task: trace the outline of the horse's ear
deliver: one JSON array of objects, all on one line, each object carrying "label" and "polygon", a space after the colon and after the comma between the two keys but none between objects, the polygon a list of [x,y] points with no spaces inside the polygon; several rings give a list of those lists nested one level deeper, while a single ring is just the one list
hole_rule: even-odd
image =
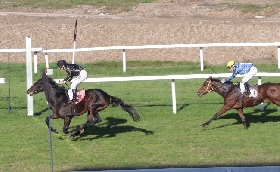
[{"label": "horse's ear", "polygon": [[212,76],[211,75],[208,79],[212,80]]}]

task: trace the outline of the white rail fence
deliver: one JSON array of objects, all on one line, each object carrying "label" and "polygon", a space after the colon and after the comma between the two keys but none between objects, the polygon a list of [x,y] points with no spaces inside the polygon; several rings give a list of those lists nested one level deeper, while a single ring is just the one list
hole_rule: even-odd
[{"label": "white rail fence", "polygon": [[[27,89],[31,87],[33,85],[32,74],[32,51],[34,54],[34,64],[36,59],[36,65],[37,63],[37,52],[42,51],[42,48],[32,48],[31,43],[31,37],[27,36],[26,39],[26,48],[24,49],[0,49],[0,53],[26,53],[26,67],[27,85]],[[33,97],[27,95],[27,107],[28,111],[27,116],[33,116]],[[5,78],[1,78],[0,80],[1,84],[3,81],[5,84]],[[10,82],[9,84],[9,90],[10,88]],[[36,67],[33,67],[37,69],[37,64]],[[10,106],[9,104],[9,108],[10,110]],[[9,94],[9,98],[10,99],[10,96]],[[11,101],[9,100],[9,102]]]},{"label": "white rail fence", "polygon": [[[152,45],[132,46],[119,46],[99,47],[88,48],[68,49],[55,49],[43,50],[43,53],[45,53],[46,63],[46,67],[48,67],[49,66],[48,61],[48,53],[70,52],[74,53],[75,52],[96,51],[101,50],[122,50],[123,67],[123,71],[125,74],[126,70],[126,50],[137,49],[154,49],[175,48],[200,48],[200,64],[201,70],[202,72],[204,68],[203,57],[203,48],[208,47],[235,47],[240,46],[238,47],[249,46],[255,46],[253,47],[260,46],[275,46],[279,48],[277,48],[278,60],[278,67],[280,70],[280,42],[275,42],[273,43],[218,43],[198,44],[181,44],[161,45]],[[72,64],[75,61],[74,56],[72,58]]]},{"label": "white rail fence", "polygon": [[[161,45],[154,45],[132,46],[120,46],[98,47],[89,48],[67,49],[56,49],[42,50],[42,48],[31,48],[31,38],[26,36],[26,49],[0,49],[0,53],[13,53],[26,52],[26,61],[27,83],[27,88],[31,87],[33,81],[32,76],[32,51],[34,54],[34,60],[33,58],[34,66],[34,73],[37,73],[37,53],[41,51],[45,52],[46,67],[49,68],[48,53],[71,52],[71,53],[78,52],[92,51],[105,50],[122,50],[123,64],[123,72],[126,72],[126,50],[137,49],[151,49],[174,48],[200,48],[200,60],[201,72],[204,68],[203,59],[203,47],[225,47],[234,46],[232,47],[241,46],[276,46],[278,55],[278,67],[280,70],[280,42],[268,43],[220,43],[198,44],[183,44]],[[158,76],[149,76],[127,77],[99,78],[88,78],[85,82],[105,82],[118,81],[153,80],[166,79],[171,80],[172,95],[173,109],[173,113],[176,114],[176,105],[175,82],[176,79],[185,79],[206,78],[210,76],[209,74],[195,74],[191,75],[180,75]],[[33,97],[27,95],[28,116],[33,116]],[[261,76],[280,76],[280,73],[260,73],[257,75],[259,78],[259,82],[261,82]],[[212,76],[217,77],[227,77],[231,74],[212,74]],[[0,82],[4,83],[6,78],[1,78]],[[72,62],[73,64],[75,60],[73,55]]]},{"label": "white rail fence", "polygon": [[[217,74],[197,74],[181,75],[177,75],[157,76],[141,76],[121,77],[114,77],[94,78],[88,78],[83,82],[111,82],[130,81],[138,81],[157,80],[171,80],[171,84],[172,100],[173,113],[176,114],[177,112],[176,92],[175,84],[175,80],[182,79],[201,79],[205,78],[205,79],[211,76],[214,77],[228,77],[233,74],[231,73],[221,73]],[[258,78],[258,85],[261,85],[261,77],[269,77],[276,76],[276,77],[280,76],[280,73],[259,73],[256,75]],[[260,106],[260,110],[263,110],[263,103],[261,103]],[[57,82],[64,79],[53,79]],[[243,75],[238,75],[235,77],[243,77]]]},{"label": "white rail fence", "polygon": [[5,78],[0,78],[0,84],[6,83]]}]

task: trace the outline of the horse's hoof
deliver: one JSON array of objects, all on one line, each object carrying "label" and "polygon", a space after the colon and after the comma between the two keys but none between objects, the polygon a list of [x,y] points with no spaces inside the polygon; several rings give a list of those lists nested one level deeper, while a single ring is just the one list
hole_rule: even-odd
[{"label": "horse's hoof", "polygon": [[55,133],[58,134],[59,134],[57,130],[55,129],[51,131]]},{"label": "horse's hoof", "polygon": [[75,136],[74,135],[70,135],[69,138],[73,140]]},{"label": "horse's hoof", "polygon": [[69,133],[76,133],[77,131],[77,129],[72,129],[74,130],[69,131]]},{"label": "horse's hoof", "polygon": [[94,124],[101,122],[102,122],[102,119],[100,118],[98,118],[94,120]]},{"label": "horse's hoof", "polygon": [[200,127],[205,127],[205,124],[201,124]]}]

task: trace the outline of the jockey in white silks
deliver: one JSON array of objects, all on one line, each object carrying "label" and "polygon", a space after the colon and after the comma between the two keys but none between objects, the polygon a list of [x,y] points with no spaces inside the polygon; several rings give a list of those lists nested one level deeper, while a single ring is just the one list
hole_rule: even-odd
[{"label": "jockey in white silks", "polygon": [[[84,81],[87,77],[87,71],[82,67],[76,64],[66,64],[68,63],[64,60],[60,60],[57,62],[57,66],[62,70],[66,70],[66,71],[68,75],[63,81],[59,82],[59,84],[62,84],[68,81],[70,82],[71,80],[71,84],[70,88],[72,88],[68,90],[69,100],[68,104],[69,103],[74,103],[78,100],[76,100],[77,94],[76,96],[77,90],[77,88],[80,83]],[[73,76],[78,76],[74,79],[73,80]]]}]

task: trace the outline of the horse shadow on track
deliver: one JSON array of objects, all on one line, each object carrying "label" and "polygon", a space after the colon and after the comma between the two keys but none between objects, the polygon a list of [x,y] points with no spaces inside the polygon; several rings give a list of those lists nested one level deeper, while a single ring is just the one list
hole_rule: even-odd
[{"label": "horse shadow on track", "polygon": [[[44,112],[48,112],[49,108],[46,108],[44,109],[39,112],[34,113],[34,116],[46,115],[45,114]],[[52,110],[50,108],[50,114],[52,114]]]},{"label": "horse shadow on track", "polygon": [[[173,105],[171,104],[149,104],[145,105],[138,105],[134,107],[158,107],[162,106],[163,107],[173,107]],[[177,113],[178,112],[189,106],[189,104],[176,104],[179,108],[177,109]]]},{"label": "horse shadow on track", "polygon": [[[118,125],[123,124],[127,122],[127,120],[125,119],[116,118],[112,117],[107,117],[105,120],[108,122],[101,122],[99,125],[95,126],[95,125],[90,127],[83,133],[78,137],[73,139],[72,141],[83,140],[87,140],[91,141],[95,139],[103,138],[107,138],[114,137],[118,134],[122,133],[135,132],[142,132],[146,134],[144,135],[150,135],[154,134],[154,131],[150,131],[145,129],[139,128],[129,125],[120,126]],[[85,138],[85,136],[89,136],[90,135],[96,135],[93,137],[89,138]],[[77,126],[73,127],[69,127],[72,128],[76,128]]]},{"label": "horse shadow on track", "polygon": [[[267,102],[262,112],[258,109],[255,109],[254,112],[248,113],[243,113],[245,114],[247,127],[249,128],[251,123],[258,123],[275,122],[279,122],[280,120],[280,113],[279,116],[270,116],[268,115],[279,111],[276,109],[267,109],[267,105],[268,106],[272,104],[271,102]],[[236,122],[231,124],[222,125],[218,127],[214,127],[211,129],[222,128],[231,125],[243,124],[239,116],[237,111],[234,111],[236,112],[226,114],[221,116],[217,119],[215,120],[224,119],[236,119]],[[261,115],[257,114],[258,113],[259,113],[261,112]],[[253,115],[256,114],[258,115]]]}]

